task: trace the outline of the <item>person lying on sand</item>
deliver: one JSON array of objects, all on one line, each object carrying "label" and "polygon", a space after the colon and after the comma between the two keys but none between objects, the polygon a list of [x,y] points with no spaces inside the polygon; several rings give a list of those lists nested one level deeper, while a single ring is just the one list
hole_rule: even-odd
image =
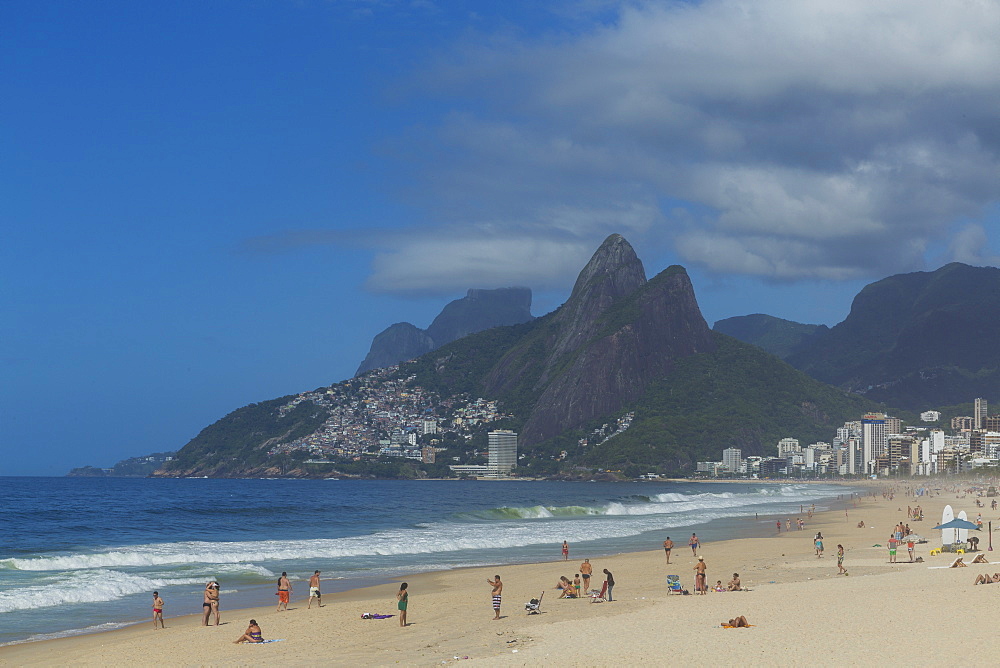
[{"label": "person lying on sand", "polygon": [[987,584],[991,584],[1000,582],[1000,573],[996,573],[991,577],[985,574],[978,575],[974,582],[974,585]]},{"label": "person lying on sand", "polygon": [[724,627],[737,628],[743,628],[752,626],[748,622],[745,616],[739,616],[735,618],[727,621],[729,622],[724,622],[720,625]]}]

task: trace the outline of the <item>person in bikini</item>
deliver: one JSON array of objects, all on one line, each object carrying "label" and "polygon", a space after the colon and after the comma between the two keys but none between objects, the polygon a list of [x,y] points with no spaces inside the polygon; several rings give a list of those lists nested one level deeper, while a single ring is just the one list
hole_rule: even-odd
[{"label": "person in bikini", "polygon": [[153,614],[153,625],[155,630],[157,627],[158,622],[161,628],[165,628],[162,615],[164,603],[158,592],[154,591],[153,594],[153,602],[152,606]]},{"label": "person in bikini", "polygon": [[245,633],[233,643],[236,644],[245,642],[252,643],[260,643],[264,642],[261,630],[255,619],[251,619]]}]

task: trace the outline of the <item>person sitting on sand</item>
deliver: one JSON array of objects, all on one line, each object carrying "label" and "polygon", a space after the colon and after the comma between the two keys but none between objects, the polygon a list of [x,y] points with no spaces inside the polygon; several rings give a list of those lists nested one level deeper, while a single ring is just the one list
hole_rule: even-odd
[{"label": "person sitting on sand", "polygon": [[948,568],[967,567],[963,560],[963,557],[958,557]]},{"label": "person sitting on sand", "polygon": [[974,585],[987,584],[991,584],[1000,582],[1000,573],[996,573],[991,577],[985,574],[978,575],[974,582]]},{"label": "person sitting on sand", "polygon": [[567,578],[565,576],[561,576],[560,580],[561,590],[561,595],[557,598],[574,598],[575,596],[573,585],[571,581]]},{"label": "person sitting on sand", "polygon": [[245,633],[233,643],[236,644],[245,642],[254,643],[262,643],[263,641],[261,630],[255,619],[251,619],[248,627]]},{"label": "person sitting on sand", "polygon": [[728,622],[724,622],[720,625],[724,627],[737,628],[745,628],[751,626],[745,617],[741,615],[733,619],[728,620]]},{"label": "person sitting on sand", "polygon": [[865,528],[865,524],[863,520],[858,522],[857,528]]},{"label": "person sitting on sand", "polygon": [[741,582],[738,573],[733,573],[733,578],[728,584],[728,591],[741,591]]}]

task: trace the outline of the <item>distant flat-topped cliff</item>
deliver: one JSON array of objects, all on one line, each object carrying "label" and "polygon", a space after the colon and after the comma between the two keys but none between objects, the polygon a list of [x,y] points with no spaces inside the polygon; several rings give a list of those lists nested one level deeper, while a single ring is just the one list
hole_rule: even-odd
[{"label": "distant flat-topped cliff", "polygon": [[375,337],[368,354],[357,370],[356,376],[374,369],[383,368],[417,357],[470,334],[499,326],[520,324],[532,320],[531,309],[532,294],[530,288],[513,287],[488,290],[482,289],[469,289],[465,297],[448,303],[425,331],[407,322],[393,324]]}]

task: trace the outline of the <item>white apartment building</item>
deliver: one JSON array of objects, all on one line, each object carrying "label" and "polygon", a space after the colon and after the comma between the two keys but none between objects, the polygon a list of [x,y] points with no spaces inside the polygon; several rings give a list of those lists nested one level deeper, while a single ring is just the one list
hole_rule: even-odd
[{"label": "white apartment building", "polygon": [[517,461],[517,442],[518,434],[510,430],[497,430],[488,432],[488,466],[499,474],[509,474],[516,465]]},{"label": "white apartment building", "polygon": [[735,448],[728,448],[722,451],[722,460],[723,466],[729,473],[740,473],[743,469],[742,453],[741,449]]},{"label": "white apartment building", "polygon": [[801,452],[801,448],[798,440],[793,438],[784,438],[779,441],[777,445],[777,458],[789,458],[792,454]]}]

